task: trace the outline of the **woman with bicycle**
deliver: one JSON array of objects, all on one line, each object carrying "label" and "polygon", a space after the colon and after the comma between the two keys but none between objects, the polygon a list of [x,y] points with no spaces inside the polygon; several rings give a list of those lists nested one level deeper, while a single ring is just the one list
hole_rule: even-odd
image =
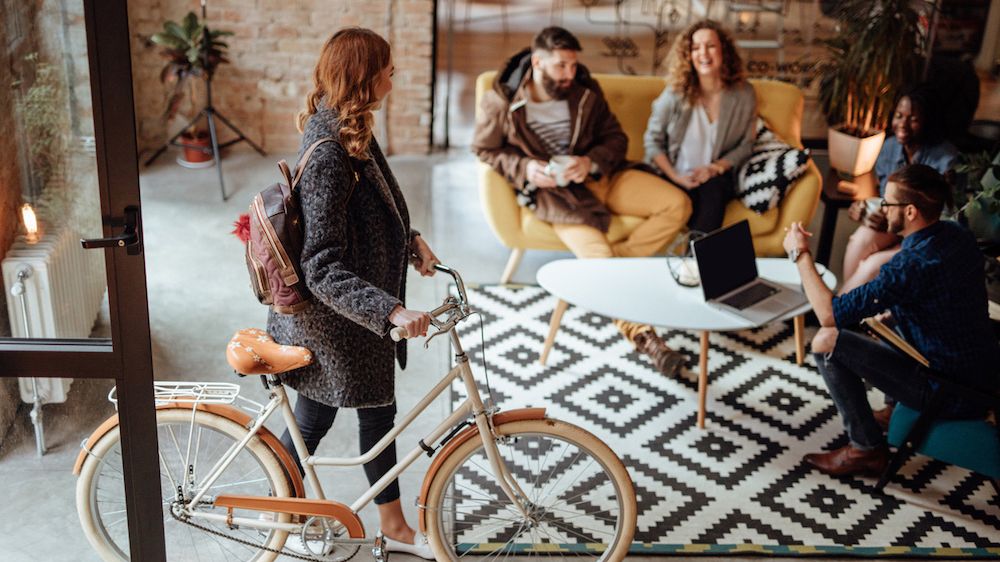
[{"label": "woman with bicycle", "polygon": [[[306,310],[295,315],[269,314],[268,330],[278,343],[308,347],[315,354],[313,364],[281,377],[285,384],[299,391],[294,413],[310,455],[331,427],[339,408],[357,408],[362,452],[367,451],[393,428],[396,409],[394,394],[395,361],[406,368],[405,342],[394,343],[387,335],[392,326],[404,327],[409,334],[425,335],[431,319],[427,313],[405,309],[406,264],[409,260],[423,276],[430,276],[439,261],[419,233],[411,229],[406,202],[372,132],[374,113],[392,88],[393,69],[389,43],[370,29],[344,28],[333,35],[324,45],[314,72],[314,87],[306,98],[306,109],[298,115],[298,128],[303,133],[302,150],[326,136],[335,140],[318,145],[304,169],[299,186],[305,235],[301,263],[308,287],[314,296]],[[401,507],[398,482],[394,482],[376,497],[382,532],[391,540],[392,550],[434,559],[425,537],[408,526]],[[394,444],[364,467],[369,483],[374,484],[397,463]],[[281,439],[287,450],[294,451],[293,440],[287,430]]]}]

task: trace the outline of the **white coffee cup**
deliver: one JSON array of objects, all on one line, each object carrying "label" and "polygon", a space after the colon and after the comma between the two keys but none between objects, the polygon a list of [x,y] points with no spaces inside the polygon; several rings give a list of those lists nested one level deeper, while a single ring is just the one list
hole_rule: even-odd
[{"label": "white coffee cup", "polygon": [[879,211],[881,208],[882,197],[870,197],[865,200],[865,207],[866,215],[870,215],[875,213]]},{"label": "white coffee cup", "polygon": [[677,282],[682,285],[690,287],[697,286],[700,282],[700,276],[698,266],[696,260],[691,257],[681,257],[677,273]]},{"label": "white coffee cup", "polygon": [[567,168],[573,161],[574,156],[568,155],[555,155],[557,156],[552,156],[548,164],[548,169],[549,173],[555,180],[559,187],[564,187],[570,183],[568,179],[565,176],[565,172]]}]

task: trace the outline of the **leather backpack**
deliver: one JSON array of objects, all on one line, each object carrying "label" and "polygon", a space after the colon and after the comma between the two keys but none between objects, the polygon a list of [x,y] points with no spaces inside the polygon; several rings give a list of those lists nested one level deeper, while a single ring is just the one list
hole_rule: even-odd
[{"label": "leather backpack", "polygon": [[[245,242],[245,258],[250,277],[250,285],[260,303],[271,306],[274,311],[281,314],[294,314],[304,310],[312,296],[306,285],[300,262],[304,238],[303,221],[297,186],[312,153],[321,144],[334,139],[323,138],[310,145],[297,164],[294,177],[284,159],[278,162],[283,181],[273,184],[259,192],[252,200],[248,214],[241,215],[233,232]],[[356,171],[348,201],[358,181],[358,175]]]}]

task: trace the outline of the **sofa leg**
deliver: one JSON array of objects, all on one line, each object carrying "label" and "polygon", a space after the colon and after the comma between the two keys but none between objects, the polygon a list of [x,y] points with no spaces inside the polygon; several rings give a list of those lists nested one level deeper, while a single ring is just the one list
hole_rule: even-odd
[{"label": "sofa leg", "polygon": [[500,284],[509,284],[514,274],[518,268],[526,250],[522,248],[513,248],[500,280]]}]

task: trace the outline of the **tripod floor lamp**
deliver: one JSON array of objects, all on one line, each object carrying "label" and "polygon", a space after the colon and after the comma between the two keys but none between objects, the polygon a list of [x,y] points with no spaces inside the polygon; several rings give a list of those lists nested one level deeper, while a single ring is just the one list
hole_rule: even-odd
[{"label": "tripod floor lamp", "polygon": [[[205,104],[190,122],[169,140],[160,147],[143,165],[150,166],[168,147],[173,146],[185,148],[200,149],[207,152],[208,148],[183,142],[180,137],[196,123],[204,118],[207,123],[209,131],[211,152],[218,175],[220,189],[223,201],[227,200],[229,196],[226,191],[221,163],[221,149],[231,146],[240,142],[245,141],[257,152],[262,156],[266,155],[265,151],[248,137],[235,125],[215,108],[212,101],[212,85],[213,73],[207,70],[211,68],[209,58],[209,52],[212,46],[212,40],[207,26],[202,24],[202,39],[200,43],[200,57],[206,70],[203,72],[206,90]],[[220,123],[230,129],[237,137],[220,144],[219,139],[219,128]],[[207,20],[207,0],[201,0],[201,14],[203,23]]]}]

